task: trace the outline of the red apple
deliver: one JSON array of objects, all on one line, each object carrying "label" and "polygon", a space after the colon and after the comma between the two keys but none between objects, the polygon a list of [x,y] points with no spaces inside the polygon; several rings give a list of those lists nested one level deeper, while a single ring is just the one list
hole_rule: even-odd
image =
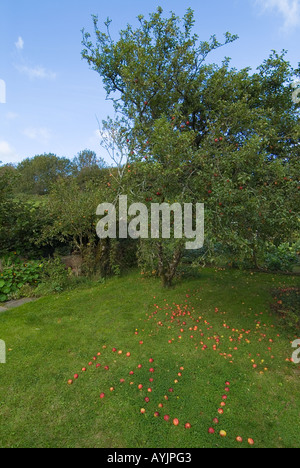
[{"label": "red apple", "polygon": [[190,423],[186,423],[185,425],[185,429],[190,429],[191,428],[191,424]]},{"label": "red apple", "polygon": [[76,381],[79,377],[79,375],[77,374],[76,375],[75,373],[74,378]]},{"label": "red apple", "polygon": [[215,434],[215,430],[213,428],[209,428],[208,431],[209,434]]},{"label": "red apple", "polygon": [[71,380],[68,380],[68,385],[72,385],[73,384],[73,380],[69,379]]},{"label": "red apple", "polygon": [[170,416],[169,415],[165,415],[164,418],[164,420],[168,422],[170,420]]},{"label": "red apple", "polygon": [[100,394],[100,399],[103,399],[105,396],[105,394],[103,393]]},{"label": "red apple", "polygon": [[179,421],[176,417],[173,421],[173,425],[176,426],[180,425],[179,424]]}]

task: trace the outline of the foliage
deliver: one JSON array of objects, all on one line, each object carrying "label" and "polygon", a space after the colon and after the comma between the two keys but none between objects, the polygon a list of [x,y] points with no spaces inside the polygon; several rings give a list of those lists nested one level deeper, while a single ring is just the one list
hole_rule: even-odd
[{"label": "foliage", "polygon": [[35,261],[31,261],[24,263],[16,257],[15,258],[7,257],[5,258],[3,264],[3,269],[0,273],[0,302],[4,302],[11,298],[12,296],[17,295],[20,290],[26,285],[37,285],[40,279],[43,269],[43,264]]},{"label": "foliage", "polygon": [[69,276],[69,273],[65,266],[59,258],[51,259],[44,263],[44,267],[42,273],[41,281],[36,290],[36,295],[46,295],[52,293],[57,293],[61,292],[66,288]]},{"label": "foliage", "polygon": [[50,225],[45,227],[40,243],[53,243],[56,238],[62,242],[69,242],[74,249],[81,253],[88,246],[95,243],[96,239],[96,208],[103,200],[105,191],[100,187],[91,182],[81,187],[76,179],[70,178],[66,180],[61,179],[53,187],[48,199],[47,204],[48,215],[51,221]]},{"label": "foliage", "polygon": [[17,171],[20,176],[20,181],[17,188],[18,193],[22,193],[42,195],[49,193],[52,184],[60,178],[64,178],[71,174],[73,169],[73,164],[66,158],[60,158],[53,154],[46,154],[42,155],[38,155],[33,158],[27,158],[17,165]]},{"label": "foliage", "polygon": [[104,180],[105,177],[107,177],[107,165],[103,159],[98,159],[96,153],[90,150],[86,149],[86,150],[79,152],[77,156],[73,160],[74,167],[74,171],[73,173],[80,185],[83,185],[89,181],[94,181],[99,183],[99,181]]},{"label": "foliage", "polygon": [[47,214],[45,200],[30,201],[24,201],[18,197],[14,197],[9,199],[4,210],[2,205],[2,221],[0,227],[0,254],[4,254],[15,251],[28,258],[39,258],[44,255],[48,255],[52,252],[52,248],[48,244],[42,247],[37,245],[40,240],[42,231],[50,224],[50,220]]},{"label": "foliage", "polygon": [[264,254],[265,259],[264,262],[267,269],[271,271],[293,271],[294,267],[299,266],[300,264],[300,259],[299,255],[300,247],[300,242],[298,241],[297,243],[293,244],[288,243],[282,244],[277,247],[272,244],[268,249],[268,245]]}]

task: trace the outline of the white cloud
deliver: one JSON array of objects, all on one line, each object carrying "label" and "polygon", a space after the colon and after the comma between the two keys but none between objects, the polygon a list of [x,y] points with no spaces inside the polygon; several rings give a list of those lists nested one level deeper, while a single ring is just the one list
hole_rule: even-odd
[{"label": "white cloud", "polygon": [[7,163],[14,162],[18,157],[18,156],[15,150],[11,144],[4,140],[0,140],[0,161],[3,163]]},{"label": "white cloud", "polygon": [[256,4],[260,5],[263,13],[269,12],[275,12],[283,17],[283,24],[282,29],[287,32],[299,26],[300,26],[300,0],[256,0]]},{"label": "white cloud", "polygon": [[39,66],[31,67],[27,65],[22,65],[16,67],[20,73],[26,75],[31,79],[49,79],[53,80],[58,76],[54,72],[47,70],[43,67]]},{"label": "white cloud", "polygon": [[16,41],[15,45],[18,50],[23,50],[24,46],[24,41],[21,36],[20,38],[19,36],[17,43]]},{"label": "white cloud", "polygon": [[32,140],[35,140],[41,142],[46,143],[50,140],[51,136],[51,133],[49,129],[45,128],[41,128],[27,127],[22,133],[23,135]]}]

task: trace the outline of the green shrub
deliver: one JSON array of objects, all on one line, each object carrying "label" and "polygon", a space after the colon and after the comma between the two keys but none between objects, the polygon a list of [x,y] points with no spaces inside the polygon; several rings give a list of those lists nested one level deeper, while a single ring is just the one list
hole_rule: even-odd
[{"label": "green shrub", "polygon": [[264,258],[265,267],[271,271],[293,271],[293,268],[299,265],[299,259],[298,252],[300,248],[300,240],[296,243],[292,244],[286,243],[282,244],[277,247],[273,245],[268,247],[266,250]]},{"label": "green shrub", "polygon": [[61,259],[57,257],[58,258],[48,260],[44,265],[41,281],[36,290],[36,295],[46,295],[55,292],[62,292],[66,288],[70,274],[69,270],[67,270]]},{"label": "green shrub", "polygon": [[10,299],[19,297],[20,290],[26,285],[37,285],[40,279],[43,269],[43,264],[35,261],[30,261],[23,263],[20,259],[16,258],[12,259],[9,256],[2,261],[3,265],[3,270],[0,274],[0,302],[4,302]]}]

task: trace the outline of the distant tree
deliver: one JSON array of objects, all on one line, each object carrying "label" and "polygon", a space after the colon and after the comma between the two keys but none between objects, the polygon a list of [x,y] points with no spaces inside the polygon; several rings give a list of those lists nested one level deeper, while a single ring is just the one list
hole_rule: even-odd
[{"label": "distant tree", "polygon": [[98,168],[98,161],[97,156],[95,152],[87,149],[84,150],[80,152],[79,152],[77,156],[75,157],[73,161],[78,171],[81,171],[85,169],[89,169]]},{"label": "distant tree", "polygon": [[17,165],[17,172],[21,175],[17,188],[19,192],[29,194],[44,195],[49,193],[51,185],[60,178],[65,178],[72,174],[73,168],[73,164],[69,159],[62,157],[58,157],[53,154],[46,154],[42,155],[38,155],[33,158],[27,158]]},{"label": "distant tree", "polygon": [[74,168],[74,174],[80,184],[84,184],[90,180],[101,180],[101,178],[106,177],[107,167],[106,163],[102,158],[98,158],[96,152],[86,149],[78,153],[79,154],[73,159]]}]

